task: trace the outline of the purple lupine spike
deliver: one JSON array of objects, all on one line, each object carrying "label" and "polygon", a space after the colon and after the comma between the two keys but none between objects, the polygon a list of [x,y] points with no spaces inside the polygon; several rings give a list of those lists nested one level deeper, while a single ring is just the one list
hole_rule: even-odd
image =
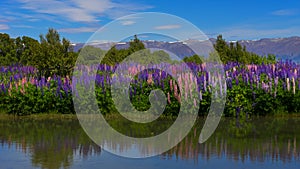
[{"label": "purple lupine spike", "polygon": [[238,86],[239,82],[238,77],[238,75],[235,79],[236,86]]},{"label": "purple lupine spike", "polygon": [[1,84],[1,89],[3,93],[6,93],[5,85],[3,84]]},{"label": "purple lupine spike", "polygon": [[61,91],[61,86],[57,86],[56,91],[56,96],[60,96],[61,92],[60,89]]},{"label": "purple lupine spike", "polygon": [[203,78],[203,87],[204,91],[208,91],[207,90],[206,78]]},{"label": "purple lupine spike", "polygon": [[229,77],[226,79],[227,83],[229,89],[232,89],[232,79]]},{"label": "purple lupine spike", "polygon": [[50,89],[51,81],[47,82],[47,85],[49,91]]},{"label": "purple lupine spike", "polygon": [[136,91],[137,93],[136,88],[137,87],[133,87],[134,91],[133,95],[134,93],[134,96],[136,96]]},{"label": "purple lupine spike", "polygon": [[130,86],[129,91],[129,95],[131,99],[132,97],[132,88]]},{"label": "purple lupine spike", "polygon": [[68,86],[65,84],[63,87],[63,89],[65,93],[66,97],[68,97],[68,91],[69,93]]},{"label": "purple lupine spike", "polygon": [[40,91],[41,89],[42,96],[44,96],[44,90],[42,86],[40,86]]},{"label": "purple lupine spike", "polygon": [[268,85],[270,92],[272,92],[272,81],[270,81],[269,80]]},{"label": "purple lupine spike", "polygon": [[95,85],[98,86],[99,86],[99,81],[100,83],[99,78],[99,74],[96,74],[95,79]]},{"label": "purple lupine spike", "polygon": [[283,90],[286,90],[286,83],[282,83]]},{"label": "purple lupine spike", "polygon": [[42,86],[45,86],[46,84],[46,80],[43,76],[41,79],[42,83]]},{"label": "purple lupine spike", "polygon": [[57,80],[57,85],[60,87],[62,84],[61,79],[58,75]]},{"label": "purple lupine spike", "polygon": [[197,91],[200,92],[202,84],[201,85],[201,81],[200,77],[197,76],[196,79],[197,77]]},{"label": "purple lupine spike", "polygon": [[143,87],[143,81],[140,81],[140,86],[139,84],[141,90]]}]

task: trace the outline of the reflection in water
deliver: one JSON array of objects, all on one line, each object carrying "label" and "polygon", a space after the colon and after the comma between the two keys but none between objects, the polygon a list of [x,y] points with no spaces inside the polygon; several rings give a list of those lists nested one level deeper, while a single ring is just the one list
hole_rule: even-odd
[{"label": "reflection in water", "polygon": [[[214,134],[208,141],[203,144],[198,143],[199,136],[204,120],[199,120],[187,137],[180,143],[172,149],[162,155],[155,160],[165,160],[175,158],[180,161],[189,160],[193,160],[196,167],[199,161],[208,161],[212,159],[224,159],[230,161],[246,162],[246,161],[266,163],[273,162],[280,162],[285,163],[296,162],[300,162],[300,148],[299,144],[300,118],[289,119],[267,118],[253,120],[243,127],[238,129],[232,124],[236,124],[228,119],[222,121]],[[38,120],[27,118],[9,118],[7,119],[0,119],[0,152],[6,148],[27,154],[30,159],[32,167],[44,168],[47,169],[72,168],[75,158],[81,157],[84,161],[87,157],[92,157],[99,156],[101,151],[100,147],[93,143],[84,132],[75,118],[61,119],[50,119]],[[146,133],[147,132],[153,133],[153,128],[137,128],[132,124],[130,130],[122,132],[129,135]],[[106,142],[113,148],[122,150],[131,147],[125,142],[119,144],[108,136]],[[146,153],[150,151],[155,151],[153,147],[149,147],[145,150],[137,145],[137,150]],[[167,121],[160,124],[169,126],[171,122]],[[2,163],[2,159],[0,156],[0,163]]]},{"label": "reflection in water", "polygon": [[244,128],[239,129],[232,125],[232,120],[223,120],[215,134],[206,142],[203,144],[197,144],[197,140],[200,131],[199,128],[195,128],[181,143],[168,152],[163,155],[169,157],[175,155],[176,158],[186,160],[193,159],[197,162],[200,158],[207,161],[213,157],[230,159],[236,161],[243,161],[249,160],[253,162],[267,162],[282,161],[283,163],[295,161],[300,162],[300,148],[299,143],[300,119],[257,119],[250,123]]},{"label": "reflection in water", "polygon": [[6,146],[10,149],[15,148],[17,152],[18,150],[25,154],[29,154],[31,159],[32,166],[37,167],[51,169],[65,168],[72,165],[72,162],[75,155],[85,158],[90,155],[99,155],[101,151],[100,147],[88,139],[88,138],[75,119],[64,119],[60,120],[56,119],[46,120],[20,119],[6,119],[4,120],[0,120],[0,140],[2,147]]}]

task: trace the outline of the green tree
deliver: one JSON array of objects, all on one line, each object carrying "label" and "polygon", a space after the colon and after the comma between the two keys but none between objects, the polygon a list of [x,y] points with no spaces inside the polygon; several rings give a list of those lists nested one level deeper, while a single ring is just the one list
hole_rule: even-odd
[{"label": "green tree", "polygon": [[187,63],[193,62],[194,63],[198,64],[202,64],[204,60],[204,57],[200,58],[198,55],[194,55],[189,57],[184,57],[183,61]]},{"label": "green tree", "polygon": [[71,73],[76,60],[77,56],[71,49],[70,43],[67,39],[63,38],[61,41],[59,33],[54,29],[50,28],[45,36],[41,35],[40,36],[41,51],[39,57],[35,59],[37,68],[40,70],[40,75],[49,76],[54,75],[52,74],[63,75],[67,75]]},{"label": "green tree", "polygon": [[41,47],[40,43],[36,40],[32,38],[25,36],[23,36],[22,39],[22,44],[20,45],[20,49],[22,52],[20,59],[20,63],[24,65],[30,65],[35,66],[39,60],[39,58]]},{"label": "green tree", "polygon": [[113,65],[121,62],[128,56],[138,51],[145,49],[145,47],[143,43],[138,39],[136,35],[135,35],[133,40],[131,40],[129,44],[129,48],[125,49],[121,49],[119,50],[114,46],[107,52],[103,59],[101,63],[106,64]]},{"label": "green tree", "polygon": [[216,42],[214,45],[215,50],[218,52],[220,59],[223,63],[228,63],[226,62],[230,61],[230,59],[228,55],[229,48],[226,42],[223,38],[222,35],[218,35]]},{"label": "green tree", "polygon": [[17,62],[15,50],[15,46],[13,38],[12,40],[9,35],[4,33],[0,33],[0,59],[1,65],[7,65],[5,66],[18,63]]}]

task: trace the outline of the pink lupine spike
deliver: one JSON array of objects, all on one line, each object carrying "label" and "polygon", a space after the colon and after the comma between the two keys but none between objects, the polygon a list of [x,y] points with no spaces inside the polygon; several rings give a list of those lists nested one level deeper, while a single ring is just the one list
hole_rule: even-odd
[{"label": "pink lupine spike", "polygon": [[183,90],[182,77],[181,75],[178,80],[179,92],[183,93],[181,92],[183,92],[182,88]]},{"label": "pink lupine spike", "polygon": [[201,89],[199,94],[200,100],[203,100],[202,95],[202,91]]},{"label": "pink lupine spike", "polygon": [[187,82],[185,84],[185,100],[187,100],[187,98],[189,91],[189,86]]},{"label": "pink lupine spike", "polygon": [[275,64],[272,64],[272,72],[274,75],[275,71]]},{"label": "pink lupine spike", "polygon": [[169,91],[167,94],[168,103],[171,104],[170,95]]},{"label": "pink lupine spike", "polygon": [[189,88],[190,90],[189,89],[190,93],[189,91],[190,94],[191,99],[193,96],[192,83],[189,84]]},{"label": "pink lupine spike", "polygon": [[176,75],[176,70],[175,66],[172,66],[172,74],[175,75]]},{"label": "pink lupine spike", "polygon": [[26,82],[27,82],[26,77],[23,77],[22,80],[22,85],[23,87]]},{"label": "pink lupine spike", "polygon": [[16,91],[18,91],[18,83],[15,83]]},{"label": "pink lupine spike", "polygon": [[197,107],[197,102],[195,98],[194,99],[194,106]]},{"label": "pink lupine spike", "polygon": [[293,89],[293,93],[294,95],[296,91],[295,80],[293,76],[292,81]]},{"label": "pink lupine spike", "polygon": [[175,91],[175,86],[177,91],[177,87],[176,80],[171,81],[173,82],[172,85]]},{"label": "pink lupine spike", "polygon": [[181,95],[178,95],[177,98],[178,102],[181,103]]},{"label": "pink lupine spike", "polygon": [[170,87],[170,91],[174,90],[173,89],[173,82],[171,78],[169,82]]},{"label": "pink lupine spike", "polygon": [[177,96],[178,95],[178,91],[176,83],[174,86],[174,95]]},{"label": "pink lupine spike", "polygon": [[290,79],[288,78],[286,78],[287,88],[288,91],[290,91]]},{"label": "pink lupine spike", "polygon": [[147,82],[149,85],[153,83],[152,74],[150,74],[149,73]]},{"label": "pink lupine spike", "polygon": [[222,75],[218,74],[218,79],[220,90],[220,95],[223,96],[223,88],[222,83],[221,76]]}]

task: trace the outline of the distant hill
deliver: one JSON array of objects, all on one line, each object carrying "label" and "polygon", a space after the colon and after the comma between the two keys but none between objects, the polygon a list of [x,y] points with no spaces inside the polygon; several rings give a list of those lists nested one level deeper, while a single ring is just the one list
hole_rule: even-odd
[{"label": "distant hill", "polygon": [[291,59],[295,60],[300,61],[300,37],[291,37],[287,38],[267,38],[254,41],[244,41],[246,40],[240,41],[241,45],[246,46],[247,50],[255,53],[261,55],[273,54],[277,56],[278,58]]},{"label": "distant hill", "polygon": [[[290,59],[297,61],[300,61],[300,37],[296,37],[280,38],[266,38],[258,40],[244,40],[238,41],[242,46],[246,46],[247,50],[256,54],[261,55],[273,54],[277,56],[277,58]],[[188,56],[192,56],[194,53],[190,48],[186,46],[184,42],[171,42],[149,41],[143,41],[147,49],[148,48],[158,48],[167,50],[175,54],[180,57]],[[129,45],[128,41],[123,43],[95,43],[90,45],[100,48],[104,50],[109,50],[112,45],[116,45],[117,49],[127,48]],[[83,47],[84,43],[74,44],[74,50],[77,51]],[[205,50],[209,49],[209,45],[202,45],[203,49],[200,50]],[[213,38],[209,40],[213,43],[217,40]]]}]

